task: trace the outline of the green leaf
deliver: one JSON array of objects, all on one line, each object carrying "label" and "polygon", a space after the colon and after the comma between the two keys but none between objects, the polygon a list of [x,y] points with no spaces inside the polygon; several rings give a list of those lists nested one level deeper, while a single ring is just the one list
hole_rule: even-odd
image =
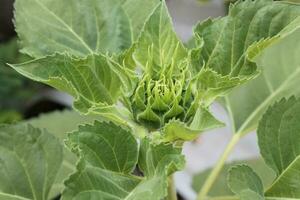
[{"label": "green leaf", "polygon": [[152,144],[149,139],[146,138],[141,141],[140,150],[139,160],[138,164],[139,168],[144,174],[147,177],[159,176],[162,174],[170,175],[177,171],[178,171],[184,168],[185,162],[184,157],[181,153],[182,149],[178,147],[173,147],[173,144],[167,144],[163,143],[157,144]]},{"label": "green leaf", "polygon": [[[275,2],[271,4],[268,0],[267,5],[260,9],[260,11],[254,16],[251,28],[248,37],[254,34],[257,26],[255,26],[255,21],[259,22],[258,27],[262,26],[266,21],[271,20],[269,24],[271,26],[264,25],[267,29],[260,33],[274,33],[281,29],[283,30],[273,37],[272,45],[267,47],[255,60],[262,74],[257,78],[242,86],[233,90],[225,99],[227,108],[233,121],[235,133],[245,134],[253,130],[257,127],[258,121],[267,108],[278,99],[293,94],[298,95],[299,91],[297,85],[299,84],[298,80],[299,68],[299,57],[297,53],[300,49],[300,33],[299,25],[300,7],[298,4],[291,4],[284,2]],[[259,48],[260,45],[265,45],[263,41],[271,41],[268,39],[253,44]],[[261,17],[264,10],[270,10],[265,13],[265,17]],[[265,35],[264,39],[274,35]],[[274,18],[271,17],[270,13],[274,13]],[[256,1],[261,3],[264,1]],[[250,49],[255,47],[251,46]]]},{"label": "green leaf", "polygon": [[[70,176],[70,178],[65,182],[66,188],[63,193],[63,200],[74,199],[82,200],[115,199],[134,200],[138,199],[155,200],[160,200],[166,196],[167,180],[167,174],[173,172],[179,164],[177,162],[180,155],[176,154],[181,152],[174,150],[169,146],[165,147],[149,146],[149,143],[146,143],[149,149],[145,152],[142,146],[139,154],[137,141],[130,132],[112,123],[101,122],[97,122],[93,125],[88,125],[79,128],[79,130],[70,134],[67,143],[73,151],[80,155],[81,160],[77,167],[77,172]],[[141,177],[134,175],[133,171],[138,163],[138,157],[140,157],[139,163],[144,163],[143,158],[150,159],[155,159],[153,167],[155,174],[145,171],[145,177]],[[166,150],[161,151],[155,148],[161,148]]]},{"label": "green leaf", "polygon": [[[258,131],[258,136],[260,151],[267,165],[276,172],[277,176],[272,185],[264,192],[267,199],[275,200],[276,199],[300,199],[300,186],[299,182],[300,174],[300,143],[299,136],[300,128],[299,124],[300,112],[300,100],[292,96],[289,100],[283,99],[272,106],[267,110],[259,124]],[[229,180],[232,190],[240,195],[236,188],[240,187],[244,184],[243,189],[239,191],[248,190],[254,191],[261,196],[261,185],[258,177],[252,174],[251,178],[247,176],[250,174],[248,171],[240,170],[238,175],[232,175],[232,171],[230,174],[231,179],[237,178],[233,183]],[[243,181],[243,184],[238,182],[238,177],[248,177],[248,179],[253,181],[245,186],[246,181]]]},{"label": "green leaf", "polygon": [[100,122],[96,121],[94,125],[90,125],[80,126],[78,130],[70,134],[69,133],[67,144],[72,151],[80,156],[92,166],[116,172],[123,173],[129,173],[133,171],[138,158],[137,155],[138,155],[137,142],[131,133],[112,123]]},{"label": "green leaf", "polygon": [[299,136],[300,128],[299,124],[300,112],[300,100],[293,97],[287,100],[283,99],[276,103],[267,110],[259,124],[258,133],[259,144],[262,156],[268,165],[276,172],[278,176],[272,186],[267,190],[266,195],[272,197],[300,198],[300,186],[299,182],[300,172],[300,164],[299,160],[300,154],[300,143]]},{"label": "green leaf", "polygon": [[261,153],[264,158],[266,162],[277,174],[281,174],[296,158],[300,153],[300,131],[299,121],[300,113],[300,101],[293,97],[287,100],[283,99],[276,103],[267,110],[259,124],[258,131],[257,131]]},{"label": "green leaf", "polygon": [[[195,81],[201,102],[206,106],[210,105],[219,97],[225,96],[228,92],[230,92],[233,88],[246,82],[251,78],[247,77],[242,78],[238,77],[231,77],[230,75],[226,75],[224,76],[220,74],[209,68],[202,68],[202,69],[198,75],[196,76]],[[256,72],[252,75],[255,76],[254,74],[258,74]]]},{"label": "green leaf", "polygon": [[21,64],[11,66],[20,73],[27,77],[37,81],[42,82],[70,94],[75,98],[74,107],[81,112],[88,113],[92,109],[101,108],[115,103],[119,99],[121,94],[128,95],[131,93],[134,88],[135,77],[133,76],[132,72],[116,63],[107,56],[101,55],[91,55],[83,59],[74,58],[65,54],[55,54],[57,55],[49,56]]},{"label": "green leaf", "polygon": [[193,119],[190,124],[183,123],[178,120],[172,120],[170,121],[164,126],[163,131],[162,141],[167,142],[173,142],[179,140],[190,141],[195,139],[200,136],[198,135],[203,132],[214,128],[219,128],[224,126],[224,123],[221,122],[214,117],[207,109],[203,108],[198,108]]},{"label": "green leaf", "polygon": [[263,200],[264,198],[264,192],[263,185],[260,178],[259,177],[249,166],[245,165],[239,165],[230,169],[228,177],[228,182],[229,186],[233,192],[239,196],[241,200]]},{"label": "green leaf", "polygon": [[[43,114],[36,118],[31,119],[23,122],[24,125],[29,124],[37,128],[46,129],[50,133],[56,136],[62,143],[66,138],[67,134],[65,133],[71,132],[76,130],[80,124],[93,123],[95,119],[102,119],[97,116],[90,116],[92,115],[84,116],[74,111],[64,110],[66,111],[58,111],[51,113]],[[77,162],[76,156],[72,153],[66,148],[64,148],[63,155],[63,159],[62,166],[59,171],[57,177],[53,186],[50,192],[49,197],[54,198],[58,196],[64,188],[63,181],[72,173],[76,170],[76,160]]]},{"label": "green leaf", "polygon": [[124,10],[129,18],[131,23],[134,41],[137,39],[146,21],[153,11],[157,6],[160,2],[160,0],[149,0],[145,1],[141,0],[120,0],[124,2],[123,3],[122,6]]},{"label": "green leaf", "polygon": [[[208,20],[198,25],[195,30],[195,34],[202,38],[205,44],[201,52],[202,59],[205,63],[205,68],[210,68],[223,75],[240,76],[251,76],[256,71],[256,67],[255,63],[251,62],[247,54],[249,47],[254,48],[252,44],[264,38],[278,37],[278,34],[283,30],[294,20],[300,15],[300,7],[296,5],[283,2],[273,2],[273,0],[259,0],[255,1],[247,0],[245,1],[240,1],[230,7],[229,15],[223,18],[214,20]],[[263,45],[259,50],[261,50],[255,54],[259,54],[267,45]],[[295,25],[299,26],[299,22]]]},{"label": "green leaf", "polygon": [[[273,170],[269,170],[271,169],[264,163],[263,159],[252,159],[254,160],[249,160],[235,161],[231,163],[226,164],[224,167],[217,180],[212,187],[209,193],[209,195],[213,200],[214,196],[217,200],[220,196],[229,196],[233,195],[232,191],[229,188],[227,184],[228,171],[232,166],[239,165],[245,165],[245,164],[251,167],[261,178],[264,188],[268,188],[273,182],[276,176],[276,175]],[[194,191],[199,191],[202,187],[206,179],[211,172],[211,168],[201,172],[193,177],[193,184],[192,184]]]},{"label": "green leaf", "polygon": [[45,200],[49,198],[49,192],[52,187],[62,162],[62,146],[57,139],[46,131],[37,129],[29,125],[14,125],[12,126],[1,126],[0,131],[0,199],[23,200]]},{"label": "green leaf", "polygon": [[34,57],[39,57],[49,55],[59,52],[59,53],[68,52],[69,54],[83,57],[89,54],[109,52],[119,52],[124,49],[128,48],[131,44],[131,37],[130,23],[127,16],[122,7],[120,1],[116,0],[84,0],[86,1],[74,0],[69,1],[65,0],[58,1],[56,0],[31,0],[25,1],[21,0],[17,0],[15,4],[15,25],[23,47],[21,51]]},{"label": "green leaf", "polygon": [[187,52],[185,48],[181,42],[178,38],[173,28],[172,21],[169,15],[168,10],[164,1],[157,6],[157,7],[147,21],[139,38],[136,45],[136,49],[133,55],[135,60],[142,69],[146,70],[146,73],[154,77],[158,76],[162,72],[175,64],[177,65],[184,60],[187,56]]}]

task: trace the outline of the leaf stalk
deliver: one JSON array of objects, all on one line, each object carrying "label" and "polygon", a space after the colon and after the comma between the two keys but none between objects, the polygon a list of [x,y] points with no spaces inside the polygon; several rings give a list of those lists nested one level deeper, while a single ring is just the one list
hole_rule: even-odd
[{"label": "leaf stalk", "polygon": [[240,139],[241,138],[241,134],[238,134],[238,133],[234,135],[231,140],[228,144],[224,152],[215,166],[209,176],[206,180],[203,186],[198,194],[197,200],[205,200],[208,195],[209,192],[216,180],[218,176],[223,168],[228,157]]}]

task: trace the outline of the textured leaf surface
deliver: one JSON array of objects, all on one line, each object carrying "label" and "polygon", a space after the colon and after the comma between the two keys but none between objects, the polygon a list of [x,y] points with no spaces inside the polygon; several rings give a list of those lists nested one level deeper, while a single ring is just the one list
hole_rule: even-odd
[{"label": "textured leaf surface", "polygon": [[131,92],[128,90],[133,90],[134,78],[131,77],[132,73],[112,60],[108,56],[100,55],[91,55],[83,59],[79,59],[63,54],[55,54],[57,55],[49,56],[18,65],[12,65],[12,67],[20,73],[32,79],[49,85],[72,95],[75,99],[74,105],[76,109],[82,112],[87,113],[91,107],[97,108],[98,107],[103,107],[115,103],[121,94],[122,89],[124,93]]},{"label": "textured leaf surface", "polygon": [[[201,53],[202,59],[205,63],[205,67],[210,68],[223,75],[240,76],[247,76],[252,74],[256,69],[255,64],[250,61],[247,56],[247,50],[254,43],[261,40],[263,38],[274,37],[278,37],[278,34],[300,15],[300,7],[294,4],[291,4],[279,2],[274,2],[271,0],[263,0],[253,1],[247,0],[245,1],[240,1],[230,7],[230,11],[228,16],[220,19],[212,20],[208,20],[198,25],[195,30],[195,34],[201,37],[204,41],[204,45]],[[262,51],[266,46],[261,46],[260,50]]]},{"label": "textured leaf surface", "polygon": [[163,132],[163,140],[166,142],[174,141],[179,140],[190,141],[196,139],[199,135],[199,134],[204,132],[205,131],[215,128],[219,128],[224,126],[224,124],[215,118],[207,109],[203,108],[198,108],[192,121],[189,126],[186,124],[182,122],[176,120],[172,120],[167,123],[164,127]]},{"label": "textured leaf surface", "polygon": [[[226,98],[226,103],[228,110],[232,117],[235,131],[240,133],[245,134],[257,127],[258,121],[269,105],[273,103],[277,100],[283,97],[292,95],[298,95],[300,91],[298,86],[299,82],[300,64],[300,60],[298,54],[300,50],[300,29],[297,29],[296,31],[282,39],[266,49],[256,60],[262,72],[260,76],[254,80],[240,87],[233,90]],[[278,17],[275,18],[273,24],[275,24],[276,18],[280,18],[282,21],[286,21],[279,16],[284,14],[278,14]],[[300,5],[294,5],[295,9],[300,10]],[[290,13],[291,17],[296,11],[295,11]],[[297,16],[300,16],[299,10]],[[283,11],[280,13],[284,13],[284,9]]]},{"label": "textured leaf surface", "polygon": [[[137,142],[131,133],[112,123],[101,122],[97,122],[93,125],[87,125],[79,128],[79,130],[70,134],[67,143],[70,148],[75,152],[80,155],[81,159],[76,172],[65,182],[66,188],[63,194],[63,199],[88,199],[101,199],[105,200],[112,199],[119,199],[134,200],[138,199],[155,200],[160,200],[166,195],[167,179],[167,174],[178,170],[173,166],[178,166],[177,162],[180,157],[180,152],[174,150],[169,146],[161,152],[159,146],[148,146],[147,153],[142,150],[139,155]],[[151,166],[151,170],[156,172],[151,174],[150,171],[145,171],[145,177],[139,177],[133,174],[133,170],[135,169],[139,156],[148,160],[154,159],[155,166]],[[140,162],[145,162],[142,158]]]},{"label": "textured leaf surface", "polygon": [[183,45],[177,36],[173,28],[172,21],[169,15],[166,5],[163,0],[163,2],[159,4],[150,17],[147,21],[137,43],[136,49],[134,53],[134,57],[136,62],[150,75],[155,77],[175,63],[176,64],[180,64],[181,61],[186,58],[187,52]]},{"label": "textured leaf surface", "polygon": [[241,200],[263,200],[264,198],[264,192],[263,185],[260,179],[256,173],[249,167],[246,165],[239,165],[230,169],[228,177],[228,182],[229,186],[233,192],[239,196]]},{"label": "textured leaf surface", "polygon": [[68,52],[72,55],[83,56],[94,53],[107,52],[118,52],[130,46],[131,44],[131,32],[128,18],[121,5],[121,2],[117,0],[85,0],[87,1],[74,0],[68,1],[64,0],[60,1],[54,0],[31,0],[25,1],[21,0],[17,0],[15,5],[16,13],[15,18],[16,29],[21,39],[22,45],[24,47],[22,51],[34,57],[39,57],[49,55],[58,52]]},{"label": "textured leaf surface", "polygon": [[170,175],[175,172],[182,169],[184,166],[185,162],[184,157],[181,153],[181,148],[176,148],[175,146],[174,148],[172,144],[163,144],[165,143],[157,144],[151,144],[151,141],[148,139],[143,139],[140,146],[140,152],[138,165],[141,170],[144,174],[145,175],[149,177],[155,176],[159,176],[162,174]]},{"label": "textured leaf surface", "polygon": [[145,22],[152,13],[157,6],[159,4],[160,0],[149,0],[145,1],[141,0],[120,0],[123,1],[122,8],[123,6],[123,8],[130,20],[132,28],[132,35],[134,39],[134,41],[137,39],[140,34],[141,30],[142,30],[145,23]]},{"label": "textured leaf surface", "polygon": [[299,160],[300,154],[300,141],[299,137],[300,129],[299,123],[300,115],[300,101],[293,97],[287,100],[283,99],[272,106],[268,110],[264,115],[259,125],[258,132],[258,136],[261,153],[267,164],[276,171],[278,176],[274,183],[266,192],[266,196],[275,197],[300,198],[300,186],[299,182],[300,172],[300,164]]},{"label": "textured leaf surface", "polygon": [[[213,198],[214,196],[217,200],[220,196],[224,196],[228,197],[232,195],[234,195],[228,186],[227,182],[228,176],[228,172],[231,167],[237,165],[246,165],[250,167],[258,174],[261,179],[264,186],[264,188],[268,188],[273,182],[276,176],[275,172],[268,167],[263,160],[264,159],[253,159],[255,160],[236,161],[232,163],[226,164],[222,171],[218,177],[217,181],[214,184],[212,188],[209,193],[209,196]],[[200,173],[193,177],[193,187],[194,191],[199,191],[203,185],[206,179],[211,172],[211,168]],[[226,198],[225,198],[223,199],[230,200]]]},{"label": "textured leaf surface", "polygon": [[133,171],[135,167],[137,161],[138,149],[132,147],[137,147],[137,143],[135,139],[131,133],[112,123],[99,122],[97,121],[92,125],[87,125],[79,127],[78,131],[69,134],[67,144],[69,144],[69,148],[81,157],[83,157],[92,166],[104,169],[121,173],[129,173]]},{"label": "textured leaf surface", "polygon": [[[74,111],[68,110],[64,111],[58,111],[51,113],[43,114],[36,118],[31,119],[23,122],[25,124],[29,124],[37,128],[46,129],[50,133],[54,135],[61,140],[61,144],[67,137],[66,133],[71,132],[76,130],[80,124],[93,123],[95,119],[102,119],[97,116],[85,116],[81,115]],[[76,156],[72,153],[65,147],[64,150],[62,166],[59,171],[56,179],[50,192],[49,197],[55,198],[60,194],[64,187],[63,182],[70,174],[76,170]]]},{"label": "textured leaf surface", "polygon": [[56,138],[45,131],[42,131],[31,126],[23,125],[15,125],[13,126],[1,126],[0,129],[0,199],[23,200],[44,200],[48,199],[49,192],[55,180],[57,174],[61,166],[63,153],[62,152],[62,145]]}]

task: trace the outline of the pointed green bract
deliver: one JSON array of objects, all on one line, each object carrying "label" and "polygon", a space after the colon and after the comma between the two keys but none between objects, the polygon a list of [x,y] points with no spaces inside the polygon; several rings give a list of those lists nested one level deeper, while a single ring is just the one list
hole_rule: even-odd
[{"label": "pointed green bract", "polygon": [[113,61],[110,57],[99,54],[100,55],[91,55],[83,59],[74,58],[66,54],[55,54],[57,55],[49,56],[18,65],[12,65],[12,67],[20,73],[27,77],[37,81],[42,82],[72,95],[75,99],[74,105],[76,109],[84,113],[89,112],[89,109],[114,104],[123,92],[124,95],[131,93],[134,88],[135,77],[132,72]]},{"label": "pointed green bract", "polygon": [[[123,128],[112,123],[100,122],[95,122],[95,125],[88,125],[80,127],[79,130],[70,134],[67,143],[71,150],[79,155],[81,160],[77,167],[77,172],[70,176],[68,180],[65,182],[66,188],[63,193],[63,200],[74,199],[88,200],[93,199],[119,199],[134,200],[138,199],[155,200],[160,200],[166,196],[167,182],[167,176],[183,167],[183,159],[180,153],[180,149],[174,149],[172,145],[166,146],[163,143],[161,147],[153,145],[146,139],[141,143],[140,152],[138,150],[139,146],[137,142],[130,131]],[[141,164],[141,169],[144,173],[145,177],[138,177],[132,173],[138,163]],[[149,170],[143,167],[146,162],[150,162],[153,164]]]},{"label": "pointed green bract", "polygon": [[62,163],[62,156],[63,156],[61,143],[53,136],[48,133],[48,132],[37,129],[29,125],[18,125],[6,126],[2,125],[0,128],[0,181],[0,199],[7,199],[18,200],[22,199],[35,200],[47,200],[51,189]]},{"label": "pointed green bract", "polygon": [[128,48],[131,44],[131,33],[130,22],[119,1],[117,0],[103,0],[99,1],[91,0],[82,1],[78,0],[74,0],[68,1],[64,0],[60,1],[54,0],[29,0],[27,1],[17,0],[15,4],[15,25],[23,47],[23,52],[35,57],[39,57],[53,54],[59,52],[59,53],[68,52],[73,55],[80,56],[85,56],[92,53],[119,52],[124,49]]},{"label": "pointed green bract", "polygon": [[230,188],[235,194],[239,196],[241,200],[264,200],[264,192],[263,185],[260,179],[256,173],[249,167],[246,165],[237,165],[229,170],[228,179],[228,183]]}]

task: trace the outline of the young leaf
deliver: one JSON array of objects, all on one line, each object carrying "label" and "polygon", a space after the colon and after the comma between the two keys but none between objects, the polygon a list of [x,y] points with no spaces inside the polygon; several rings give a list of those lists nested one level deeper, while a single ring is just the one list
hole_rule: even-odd
[{"label": "young leaf", "polygon": [[138,165],[140,169],[144,174],[147,177],[159,176],[160,174],[170,175],[179,170],[183,169],[185,162],[184,157],[181,153],[182,149],[177,147],[175,147],[171,144],[163,144],[165,143],[157,144],[152,144],[150,140],[146,138],[141,141],[139,158]]},{"label": "young leaf", "polygon": [[68,52],[69,54],[83,57],[89,54],[111,52],[119,52],[127,48],[131,45],[131,37],[130,23],[126,14],[123,9],[119,0],[100,0],[102,1],[87,0],[83,1],[75,0],[68,1],[64,0],[31,0],[25,1],[21,0],[17,0],[15,4],[15,25],[23,47],[23,52],[34,57],[39,57],[53,54],[59,52],[59,53]]},{"label": "young leaf", "polygon": [[163,0],[156,8],[147,21],[139,38],[137,42],[136,49],[133,55],[136,62],[150,75],[155,77],[159,75],[167,68],[174,64],[178,64],[187,57],[187,52],[185,48],[181,42],[178,38],[173,28],[172,21],[169,15],[167,7]]},{"label": "young leaf", "polygon": [[121,92],[125,95],[129,95],[134,88],[135,77],[132,72],[113,61],[110,57],[99,54],[98,56],[94,54],[82,59],[75,58],[65,54],[55,54],[55,55],[42,58],[25,63],[11,66],[20,73],[27,77],[37,81],[42,82],[72,95],[75,99],[74,105],[76,109],[86,114],[93,106],[93,109],[100,108],[105,106],[114,104],[119,99]]},{"label": "young leaf", "polygon": [[10,126],[0,126],[0,199],[23,200],[47,200],[49,197],[49,192],[52,187],[62,162],[62,146],[58,140],[47,132],[34,128],[29,125],[14,125]]},{"label": "young leaf", "polygon": [[198,137],[200,133],[202,133],[207,130],[209,130],[215,128],[219,128],[224,126],[224,124],[215,118],[207,109],[203,108],[198,108],[193,119],[190,124],[188,124],[181,122],[177,120],[172,120],[170,121],[164,126],[162,140],[165,142],[173,142],[179,140],[190,141],[194,140]]},{"label": "young leaf", "polygon": [[228,182],[229,186],[233,192],[239,196],[241,200],[264,200],[264,192],[263,185],[260,179],[256,173],[249,167],[246,165],[238,165],[230,169],[228,177]]},{"label": "young leaf", "polygon": [[[280,98],[294,94],[299,94],[298,86],[299,62],[299,57],[297,53],[300,49],[300,29],[293,31],[289,35],[285,35],[288,27],[295,26],[290,23],[297,22],[291,20],[300,16],[300,6],[297,4],[291,4],[283,2],[275,2],[260,10],[260,12],[268,10],[277,14],[272,18],[270,18],[271,22],[270,26],[264,25],[267,29],[260,33],[275,33],[276,30],[284,28],[282,36],[280,32],[277,36],[276,35],[273,44],[263,51],[262,54],[255,59],[261,71],[261,75],[254,80],[240,87],[233,90],[225,99],[228,110],[233,120],[235,133],[245,134],[255,129],[261,116],[272,103]],[[251,30],[255,31],[255,20],[263,24],[264,21],[268,19],[267,17],[261,17],[260,13],[255,15],[257,16],[253,18],[254,21]],[[249,32],[249,37],[255,33]],[[265,16],[269,16],[268,11]],[[269,37],[267,35],[263,37]]]},{"label": "young leaf", "polygon": [[[78,166],[76,172],[65,182],[66,188],[63,193],[63,200],[74,199],[119,199],[134,200],[138,199],[155,200],[160,200],[166,196],[167,179],[167,175],[178,169],[173,167],[180,165],[177,162],[180,157],[180,152],[174,150],[170,147],[166,147],[165,151],[161,151],[155,146],[151,146],[145,151],[141,149],[140,156],[142,158],[146,158],[148,163],[152,159],[153,169],[156,173],[149,173],[145,170],[145,177],[138,177],[132,173],[135,168],[138,161],[139,154],[137,142],[130,132],[112,123],[100,122],[96,122],[93,126],[89,125],[82,127],[77,131],[70,134],[67,143],[69,147],[81,157],[81,161]],[[143,159],[139,162],[144,163]]]}]

